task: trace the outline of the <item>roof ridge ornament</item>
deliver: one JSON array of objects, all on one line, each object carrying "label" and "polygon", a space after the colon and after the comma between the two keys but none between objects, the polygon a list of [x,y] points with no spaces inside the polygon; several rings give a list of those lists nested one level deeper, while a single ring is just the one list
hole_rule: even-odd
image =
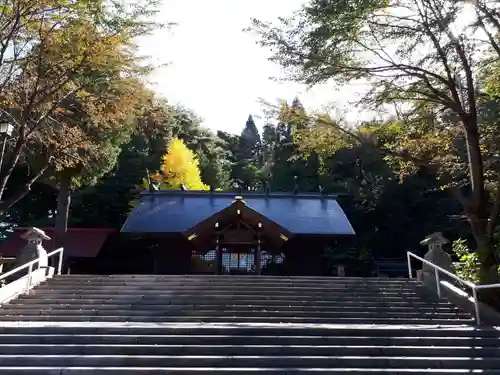
[{"label": "roof ridge ornament", "polygon": [[265,180],[263,183],[263,187],[264,193],[266,197],[271,193],[271,189],[270,184],[268,180]]},{"label": "roof ridge ornament", "polygon": [[152,179],[148,168],[146,168],[146,175],[147,179],[148,187],[149,192],[155,192],[160,190],[160,185],[157,183]]},{"label": "roof ridge ornament", "polygon": [[246,205],[246,203],[243,198],[242,196],[238,195],[236,195],[233,200],[232,202],[233,204],[237,202],[240,202]]},{"label": "roof ridge ornament", "polygon": [[295,195],[299,193],[298,179],[299,179],[297,175],[295,175],[294,178],[294,185],[293,194],[295,194]]}]

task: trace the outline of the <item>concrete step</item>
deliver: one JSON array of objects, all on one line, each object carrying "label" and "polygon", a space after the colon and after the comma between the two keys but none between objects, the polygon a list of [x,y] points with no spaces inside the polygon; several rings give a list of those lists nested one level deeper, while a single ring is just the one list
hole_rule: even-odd
[{"label": "concrete step", "polygon": [[308,346],[335,345],[345,346],[352,345],[362,346],[368,344],[374,346],[415,346],[432,346],[485,348],[490,347],[499,348],[499,338],[491,337],[466,337],[454,336],[450,337],[436,336],[432,337],[406,336],[399,337],[383,336],[378,337],[364,336],[318,336],[296,335],[283,336],[247,335],[225,335],[221,334],[205,335],[167,335],[105,334],[33,334],[0,334],[0,344],[35,345],[39,344],[54,345],[64,344],[83,345],[99,344],[104,345],[229,345],[302,345]]},{"label": "concrete step", "polygon": [[38,366],[42,363],[46,366],[54,366],[65,367],[69,366],[106,367],[183,367],[191,368],[202,367],[226,367],[243,368],[253,367],[288,368],[292,367],[311,368],[348,368],[352,367],[361,368],[387,369],[394,368],[420,369],[424,368],[431,369],[500,369],[500,357],[485,358],[481,357],[407,357],[363,356],[359,355],[351,356],[277,356],[268,355],[258,356],[194,355],[170,356],[164,355],[130,355],[126,356],[118,355],[8,355],[2,354],[0,358],[0,366]]},{"label": "concrete step", "polygon": [[92,279],[88,280],[84,279],[69,279],[56,277],[49,280],[44,284],[65,285],[72,285],[77,286],[81,285],[102,286],[138,286],[155,285],[164,286],[221,287],[235,285],[240,287],[250,285],[264,287],[272,287],[281,288],[286,286],[299,287],[317,287],[321,288],[342,287],[398,287],[402,288],[409,287],[421,287],[423,284],[417,281],[411,281],[403,279],[399,282],[390,280],[384,281],[375,279],[355,280],[339,280],[335,278],[327,278],[309,281],[300,279],[285,280],[279,279],[273,279],[269,280],[258,278],[251,278],[244,280],[230,277],[226,278],[207,279],[193,280],[181,278],[173,280],[151,279],[140,280],[136,279],[112,279],[98,280]]},{"label": "concrete step", "polygon": [[292,368],[288,367],[282,368],[239,368],[223,367],[215,368],[211,367],[205,368],[198,368],[144,367],[123,367],[119,368],[87,367],[52,367],[46,366],[42,367],[38,366],[28,367],[6,367],[0,366],[0,371],[10,374],[19,375],[102,375],[148,375],[167,374],[171,375],[204,374],[204,375],[225,373],[243,375],[254,375],[258,372],[285,375],[292,374],[318,373],[336,375],[354,374],[359,375],[390,375],[423,374],[431,375],[468,374],[479,372],[482,374],[493,375],[500,375],[500,370],[483,369],[479,370],[469,369],[428,369],[424,368],[416,369],[407,369],[403,368],[395,369],[377,369],[355,368]]},{"label": "concrete step", "polygon": [[178,287],[195,288],[228,288],[232,287],[241,288],[250,287],[276,289],[293,288],[306,289],[310,288],[323,289],[359,289],[368,288],[411,289],[424,287],[421,283],[374,283],[370,282],[364,283],[302,283],[298,282],[288,283],[254,281],[244,282],[232,281],[228,280],[223,282],[185,282],[181,281],[177,282],[145,281],[146,282],[126,281],[100,282],[82,280],[77,282],[71,282],[51,279],[41,285],[51,285],[58,287],[72,286],[77,287],[149,287],[174,288]]},{"label": "concrete step", "polygon": [[333,280],[337,282],[365,282],[369,281],[387,283],[397,283],[412,282],[419,283],[416,279],[409,280],[406,278],[395,278],[371,277],[348,277],[326,276],[291,276],[253,275],[211,275],[207,274],[189,275],[162,275],[140,274],[117,274],[107,275],[85,274],[72,274],[70,275],[57,275],[53,279],[77,280],[153,280],[157,281],[166,280],[212,280],[216,281],[221,280],[241,280],[246,281],[251,280],[274,281],[278,282],[297,281],[302,281],[317,282]]},{"label": "concrete step", "polygon": [[[319,310],[301,311],[260,310],[249,308],[245,310],[220,309],[216,310],[194,309],[178,310],[180,309],[148,310],[104,310],[96,309],[92,310],[60,309],[59,308],[38,310],[30,309],[4,309],[0,310],[0,316],[27,315],[88,316],[114,316],[118,317],[122,316],[127,317],[131,316],[154,317],[160,317],[181,316],[188,317],[192,316],[215,317],[240,317],[250,316],[253,318],[263,318],[267,317],[302,318],[309,317],[314,318],[348,318],[354,315],[358,318],[402,318],[404,319],[415,318],[435,317],[445,319],[451,319],[460,317],[457,312],[421,312],[414,310],[393,312],[389,310],[369,311],[323,311]],[[465,314],[460,315],[465,318]]]},{"label": "concrete step", "polygon": [[448,307],[453,305],[448,302],[443,300],[434,303],[421,298],[389,299],[370,299],[366,300],[353,298],[347,298],[328,300],[301,298],[289,299],[291,298],[241,298],[237,296],[220,298],[208,298],[198,297],[194,301],[192,297],[176,296],[176,298],[156,296],[147,296],[147,298],[142,296],[124,297],[117,295],[97,295],[92,298],[79,298],[79,295],[53,298],[40,295],[29,294],[21,296],[9,304],[75,304],[106,304],[135,305],[139,304],[146,305],[163,305],[167,304],[180,305],[207,305],[211,304],[224,305],[262,305],[273,304],[293,306],[307,306],[311,305],[327,307],[338,306],[371,306],[375,307],[390,306],[399,306],[432,307],[437,306]]},{"label": "concrete step", "polygon": [[190,304],[177,305],[171,304],[143,304],[139,303],[133,304],[101,303],[81,303],[86,301],[75,300],[76,303],[57,304],[51,303],[20,303],[18,302],[4,305],[0,311],[12,311],[20,309],[24,311],[39,310],[99,310],[103,311],[122,310],[128,311],[133,310],[163,311],[167,310],[172,311],[196,310],[215,310],[222,311],[226,310],[245,311],[281,311],[286,312],[290,311],[309,312],[320,311],[324,312],[347,311],[354,313],[358,312],[375,311],[405,312],[416,311],[424,313],[457,313],[457,308],[451,305],[437,306],[427,305],[419,306],[415,306],[408,304],[397,305],[393,306],[389,304],[376,306],[368,305],[364,306],[352,305],[329,305],[325,306],[304,304],[300,305],[290,305],[286,304],[278,305],[272,302],[267,305],[263,304],[244,304],[238,305],[232,304],[222,305],[208,304],[210,305]]},{"label": "concrete step", "polygon": [[147,283],[154,284],[215,285],[226,285],[230,284],[245,285],[303,285],[312,286],[357,285],[405,285],[403,286],[414,285],[419,286],[423,283],[415,279],[409,280],[404,278],[400,279],[366,278],[365,279],[347,278],[325,277],[317,279],[311,279],[298,277],[289,279],[282,277],[264,277],[266,276],[241,278],[237,276],[219,276],[194,279],[188,277],[168,278],[147,278],[143,279],[131,278],[89,278],[91,279],[81,278],[77,279],[65,276],[56,276],[49,282],[60,283],[99,283],[134,284],[132,283],[143,284]]},{"label": "concrete step", "polygon": [[285,323],[330,324],[442,324],[473,324],[472,318],[444,318],[429,316],[398,317],[397,315],[384,317],[375,315],[371,316],[359,317],[351,314],[343,317],[320,317],[272,316],[195,316],[162,316],[124,315],[120,316],[74,315],[0,315],[0,321],[49,321],[72,322],[164,322],[209,323]]},{"label": "concrete step", "polygon": [[58,276],[0,309],[0,372],[16,374],[205,374],[210,373],[253,374],[258,371],[286,374],[311,372],[371,374],[444,373],[452,374],[500,371],[500,331],[493,329],[478,329],[471,327],[472,319],[444,300],[439,301],[418,282],[405,280],[306,277],[212,276],[120,275],[116,276],[75,275]]},{"label": "concrete step", "polygon": [[301,287],[309,286],[316,287],[353,286],[371,286],[404,287],[421,286],[422,282],[404,279],[397,281],[368,278],[363,280],[352,280],[332,278],[326,278],[319,280],[314,280],[310,281],[301,279],[273,279],[251,278],[243,280],[236,278],[222,278],[193,280],[188,278],[168,279],[146,279],[144,280],[136,279],[74,279],[64,276],[53,278],[47,282],[50,284],[63,285],[165,285],[177,286],[181,285],[190,286],[203,286],[252,285],[281,287],[287,285]]},{"label": "concrete step", "polygon": [[27,334],[31,335],[46,334],[60,334],[69,335],[73,334],[100,335],[128,335],[147,336],[180,335],[196,335],[253,336],[275,336],[279,337],[298,336],[329,337],[335,336],[366,337],[376,338],[381,337],[417,337],[421,338],[434,337],[460,337],[465,339],[476,340],[484,338],[494,338],[500,341],[500,329],[488,328],[478,328],[468,325],[443,325],[423,326],[414,324],[406,325],[401,324],[389,325],[370,325],[330,324],[332,325],[278,324],[263,325],[259,324],[204,324],[198,323],[188,324],[166,323],[134,323],[130,324],[116,323],[90,323],[36,322],[23,324],[9,323],[0,326],[0,334]]},{"label": "concrete step", "polygon": [[[202,296],[198,298],[194,298],[190,296],[123,296],[117,294],[115,295],[97,295],[90,298],[84,298],[78,295],[61,297],[57,296],[52,299],[47,296],[26,296],[15,301],[24,304],[55,304],[59,305],[74,302],[78,304],[101,304],[133,305],[142,304],[145,306],[156,305],[191,305],[195,306],[216,304],[220,306],[239,305],[245,305],[272,304],[294,306],[304,306],[311,305],[335,307],[341,305],[350,306],[354,305],[365,306],[387,307],[392,305],[396,305],[416,308],[419,307],[433,307],[432,301],[426,301],[422,299],[413,299],[409,298],[395,299],[386,299],[382,301],[379,299],[368,299],[360,300],[358,304],[356,299],[319,299],[297,298],[293,299],[267,298],[242,298],[237,296],[218,298],[214,296],[210,298]],[[451,306],[449,304],[441,306]]]},{"label": "concrete step", "polygon": [[97,355],[132,356],[136,355],[147,356],[270,356],[355,356],[376,357],[380,356],[389,357],[454,357],[475,358],[480,357],[484,358],[500,356],[500,348],[498,347],[442,346],[431,347],[427,346],[336,345],[219,345],[175,345],[158,344],[154,345],[136,344],[129,345],[117,344],[20,344],[0,344],[0,355]]},{"label": "concrete step", "polygon": [[383,300],[388,301],[402,301],[406,300],[421,301],[424,299],[420,296],[415,294],[366,294],[364,295],[348,293],[342,294],[308,295],[302,295],[295,293],[289,293],[272,295],[264,294],[266,295],[248,293],[244,292],[240,293],[231,293],[225,294],[215,293],[201,291],[197,294],[191,293],[170,293],[166,292],[160,293],[142,291],[137,293],[126,293],[122,291],[118,291],[115,293],[100,293],[93,291],[78,293],[66,292],[39,292],[35,289],[27,298],[35,298],[40,297],[46,299],[70,298],[89,299],[119,299],[136,298],[165,299],[167,298],[181,300],[258,300],[273,300],[280,301],[285,300],[320,301],[337,301],[341,300],[354,301],[364,301],[375,302]]},{"label": "concrete step", "polygon": [[224,292],[241,291],[252,291],[258,293],[270,293],[292,291],[304,294],[311,292],[318,294],[356,292],[364,293],[369,292],[394,292],[416,293],[427,290],[423,287],[419,286],[403,286],[351,285],[349,286],[335,285],[324,287],[312,285],[306,286],[285,285],[279,286],[257,285],[253,284],[239,285],[223,285],[219,286],[211,285],[163,285],[159,284],[129,285],[94,285],[82,283],[75,285],[60,285],[49,282],[38,287],[39,290],[73,290],[77,291],[86,290],[93,290],[106,291],[119,289],[134,291],[141,290],[164,291],[181,291],[183,290],[197,292],[201,290],[207,290]]},{"label": "concrete step", "polygon": [[352,311],[348,309],[341,311],[307,310],[308,311],[292,310],[285,311],[278,309],[258,309],[250,307],[243,309],[234,309],[230,308],[214,309],[190,308],[182,310],[165,308],[163,309],[152,310],[140,309],[135,310],[133,309],[126,310],[122,309],[112,310],[90,309],[62,309],[58,308],[48,309],[16,309],[8,308],[0,310],[0,316],[7,315],[53,315],[64,316],[68,315],[75,316],[81,315],[92,316],[142,316],[146,317],[177,316],[205,316],[209,317],[218,316],[222,317],[227,316],[231,317],[235,316],[270,317],[329,317],[334,318],[338,317],[342,318],[355,316],[359,318],[372,317],[397,317],[404,318],[435,317],[451,319],[460,316],[457,311],[447,312],[430,311],[424,312],[413,309],[409,309],[405,311],[378,310],[358,311]]},{"label": "concrete step", "polygon": [[193,298],[200,297],[213,297],[218,298],[235,296],[244,297],[255,297],[266,296],[267,299],[292,297],[295,298],[301,297],[311,299],[335,299],[354,296],[359,299],[366,298],[373,299],[380,298],[384,299],[389,298],[403,299],[401,298],[421,298],[417,292],[392,291],[377,290],[375,291],[353,291],[345,290],[339,291],[321,292],[309,291],[311,292],[289,290],[259,291],[250,289],[246,290],[237,290],[199,289],[195,290],[183,289],[177,290],[121,289],[112,288],[108,290],[88,289],[82,289],[79,290],[39,289],[34,290],[35,295],[42,294],[45,296],[71,296],[78,295],[82,298],[91,298],[96,295],[116,295],[117,291],[122,296],[134,296],[138,295],[149,296],[189,296]]},{"label": "concrete step", "polygon": [[[23,308],[33,306],[40,306],[45,309],[53,307],[74,305],[91,306],[107,306],[103,309],[109,309],[113,306],[117,306],[119,309],[126,308],[136,309],[141,306],[148,310],[157,308],[161,309],[169,307],[178,308],[190,308],[212,306],[213,309],[225,309],[234,305],[236,309],[245,309],[249,307],[259,306],[265,309],[277,309],[302,310],[319,309],[327,311],[334,310],[339,310],[343,311],[348,310],[355,311],[360,310],[364,311],[369,310],[391,309],[394,304],[394,310],[417,309],[419,308],[431,310],[456,310],[457,308],[450,304],[441,304],[436,306],[431,303],[415,303],[412,301],[397,301],[385,303],[378,303],[372,304],[366,303],[355,304],[353,300],[345,304],[342,299],[335,301],[316,301],[318,302],[303,300],[293,301],[261,300],[238,300],[234,301],[230,299],[216,300],[197,299],[157,298],[153,298],[137,296],[135,299],[129,298],[122,299],[118,298],[87,299],[69,298],[59,298],[52,301],[46,298],[38,299],[34,298],[24,299],[20,299],[12,303],[6,304],[2,308],[19,307]],[[368,307],[364,310],[362,307]]]},{"label": "concrete step", "polygon": [[357,293],[361,295],[378,294],[395,294],[412,295],[420,292],[419,288],[378,288],[374,287],[346,288],[302,288],[290,287],[272,288],[251,286],[239,287],[213,287],[209,286],[189,287],[178,286],[174,287],[170,286],[165,287],[153,286],[96,286],[60,287],[52,285],[45,285],[37,287],[37,291],[45,292],[49,293],[53,292],[68,293],[107,292],[119,290],[126,293],[149,292],[175,293],[180,294],[196,294],[202,292],[206,292],[218,294],[235,294],[241,292],[247,294],[266,294],[270,295],[283,294],[292,294],[323,295],[336,294]]}]

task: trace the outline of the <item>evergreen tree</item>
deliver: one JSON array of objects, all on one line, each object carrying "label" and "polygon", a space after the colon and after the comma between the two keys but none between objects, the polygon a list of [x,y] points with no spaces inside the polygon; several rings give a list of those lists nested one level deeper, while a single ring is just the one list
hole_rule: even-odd
[{"label": "evergreen tree", "polygon": [[231,186],[245,190],[256,190],[260,188],[261,181],[259,175],[262,165],[262,143],[260,135],[252,116],[250,115],[240,136],[233,136],[220,131],[219,136],[227,143],[229,154],[229,159],[233,162],[230,175],[231,176]]},{"label": "evergreen tree", "polygon": [[273,167],[275,163],[275,156],[278,145],[277,131],[275,126],[271,124],[266,124],[263,129],[262,140],[262,167],[260,171],[260,177],[262,181],[269,185],[267,186],[271,188],[270,184],[272,180]]},{"label": "evergreen tree", "polygon": [[250,161],[259,161],[260,155],[261,157],[262,145],[260,135],[256,125],[251,114],[248,119],[242,132],[240,138],[240,146],[241,158]]},{"label": "evergreen tree", "polygon": [[[308,117],[302,104],[298,98],[295,98],[291,105],[283,101],[278,117],[278,124],[274,130],[276,143],[273,149],[273,165],[271,169],[271,181],[272,189],[278,191],[292,191],[298,183],[299,190],[305,192],[317,191],[318,185],[318,174],[319,162],[314,155],[304,155],[294,142],[294,133],[299,129],[304,129],[308,124]],[[267,130],[268,135],[272,133]]]},{"label": "evergreen tree", "polygon": [[288,124],[296,129],[303,129],[307,127],[309,119],[308,120],[307,114],[304,107],[302,103],[297,96],[292,102],[292,104],[289,108],[289,119]]},{"label": "evergreen tree", "polygon": [[298,97],[295,97],[293,101],[292,102],[292,106],[290,107],[300,110],[305,111],[305,109],[302,103]]}]

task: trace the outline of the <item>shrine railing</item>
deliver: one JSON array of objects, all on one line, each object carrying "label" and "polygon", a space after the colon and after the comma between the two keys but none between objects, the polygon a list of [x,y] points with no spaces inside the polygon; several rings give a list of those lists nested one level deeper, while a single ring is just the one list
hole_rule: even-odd
[{"label": "shrine railing", "polygon": [[478,298],[478,290],[500,288],[500,283],[496,284],[478,285],[466,280],[461,278],[455,274],[444,269],[431,262],[424,259],[425,258],[420,257],[413,253],[408,251],[407,256],[409,278],[412,279],[413,275],[411,263],[411,257],[420,261],[424,264],[431,266],[434,270],[435,279],[436,283],[436,293],[440,299],[442,294],[441,289],[440,273],[445,275],[460,283],[461,284],[466,286],[472,290],[472,297],[474,308],[476,324],[481,324],[480,310],[480,306]]},{"label": "shrine railing", "polygon": [[[47,276],[47,269],[40,267],[36,270],[35,266],[40,263],[41,257],[39,257],[16,268],[0,275],[0,283],[3,283],[6,278],[28,268],[28,274],[5,285],[0,288],[0,304],[6,302],[20,294],[25,293],[29,293],[29,290],[38,283],[45,280]],[[57,254],[59,254],[58,258],[57,275],[61,275],[64,250],[62,247],[47,254],[47,260],[53,257]]]}]

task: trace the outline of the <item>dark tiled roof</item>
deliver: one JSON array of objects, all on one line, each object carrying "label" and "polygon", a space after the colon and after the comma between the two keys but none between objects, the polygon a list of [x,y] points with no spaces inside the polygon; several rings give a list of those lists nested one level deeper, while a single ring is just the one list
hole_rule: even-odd
[{"label": "dark tiled roof", "polygon": [[[139,201],[122,228],[121,232],[138,233],[183,232],[187,230],[225,208],[231,205],[237,193],[164,191],[166,192],[143,193]],[[299,234],[322,235],[354,235],[355,233],[349,221],[334,196],[330,195],[308,194],[285,194],[275,193],[267,195],[252,193],[242,194],[244,200],[249,207],[267,217],[292,233]]]}]

